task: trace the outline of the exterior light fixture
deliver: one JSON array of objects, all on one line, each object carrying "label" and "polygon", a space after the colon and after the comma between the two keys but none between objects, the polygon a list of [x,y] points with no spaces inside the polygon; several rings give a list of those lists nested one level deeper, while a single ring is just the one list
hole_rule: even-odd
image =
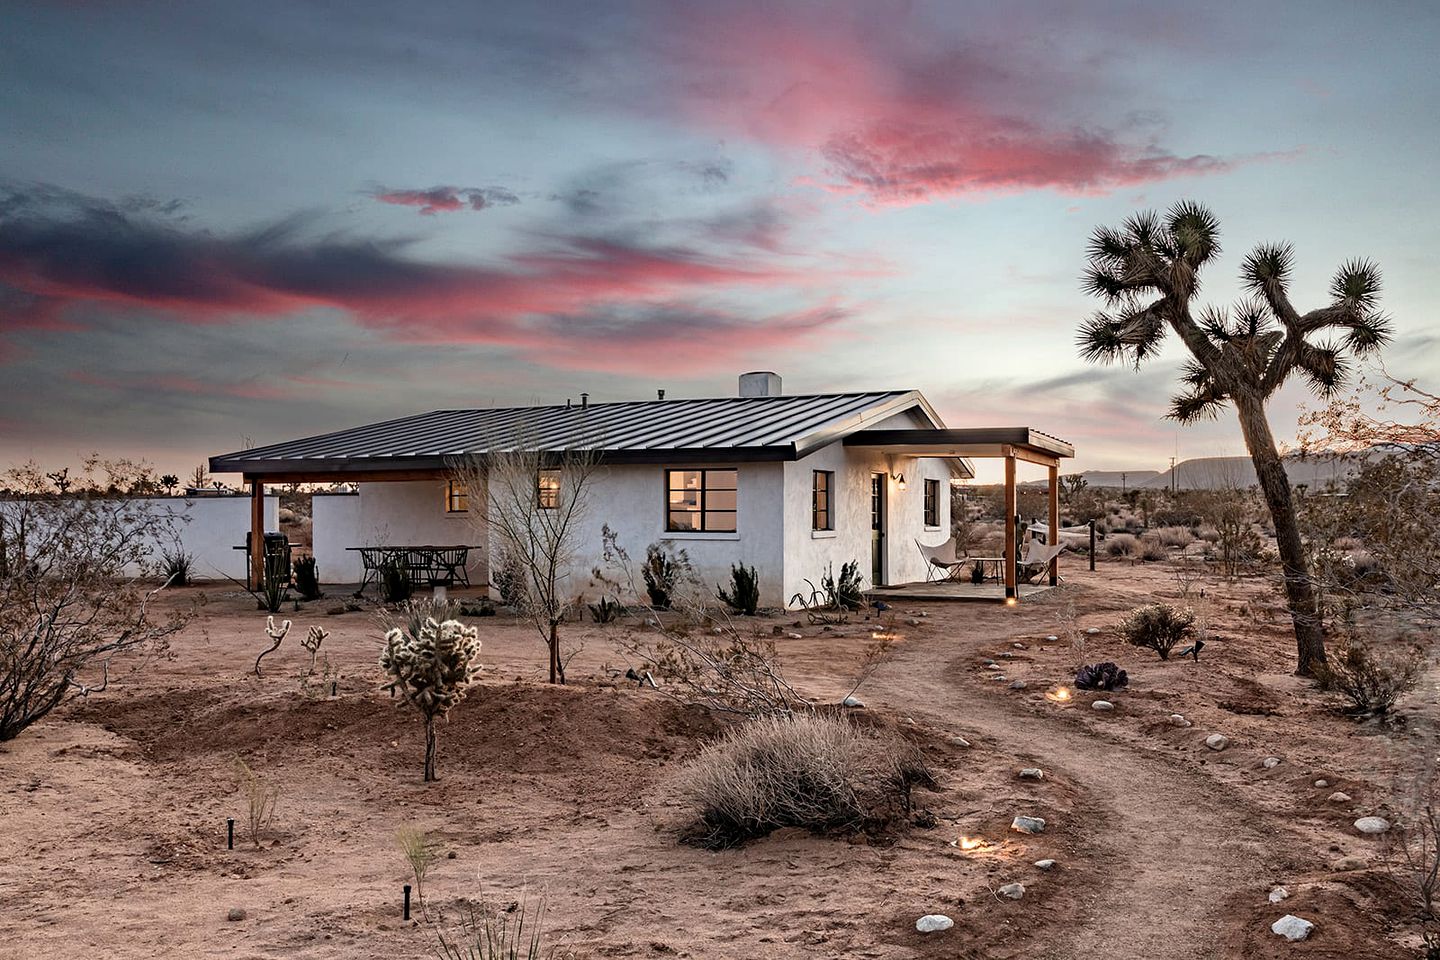
[{"label": "exterior light fixture", "polygon": [[903,473],[892,473],[892,478],[896,481],[898,490],[903,491],[907,490],[907,483]]}]

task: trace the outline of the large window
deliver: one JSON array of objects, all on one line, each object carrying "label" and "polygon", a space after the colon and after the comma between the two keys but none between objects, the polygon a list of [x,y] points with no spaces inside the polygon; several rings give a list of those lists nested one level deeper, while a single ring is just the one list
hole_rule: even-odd
[{"label": "large window", "polygon": [[537,473],[537,508],[547,510],[558,509],[560,505],[561,469],[540,469]]},{"label": "large window", "polygon": [[812,494],[812,529],[816,531],[834,530],[833,505],[834,473],[830,471],[813,471]]},{"label": "large window", "polygon": [[667,507],[666,530],[670,532],[735,532],[737,511],[737,469],[697,469],[693,470],[666,470]]},{"label": "large window", "polygon": [[929,527],[938,527],[940,523],[940,481],[936,479],[924,479],[924,524]]},{"label": "large window", "polygon": [[450,480],[446,482],[445,495],[445,513],[464,513],[468,511],[468,492],[464,481]]}]

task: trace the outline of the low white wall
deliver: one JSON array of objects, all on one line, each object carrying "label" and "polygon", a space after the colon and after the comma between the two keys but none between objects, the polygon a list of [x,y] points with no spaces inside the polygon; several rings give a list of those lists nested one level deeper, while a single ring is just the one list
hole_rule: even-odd
[{"label": "low white wall", "polygon": [[363,571],[359,554],[345,548],[360,545],[360,494],[323,494],[318,492],[312,495],[312,553],[316,561],[318,577],[322,583],[357,583],[362,579]]}]

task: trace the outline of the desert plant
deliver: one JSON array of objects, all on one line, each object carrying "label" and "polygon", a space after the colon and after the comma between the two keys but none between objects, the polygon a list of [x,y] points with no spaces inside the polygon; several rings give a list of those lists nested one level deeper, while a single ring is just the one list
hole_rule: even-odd
[{"label": "desert plant", "polygon": [[303,647],[310,655],[309,669],[307,671],[307,676],[314,671],[316,658],[324,641],[329,635],[328,631],[317,625],[311,625],[308,630],[306,636],[301,642]]},{"label": "desert plant", "polygon": [[717,587],[717,599],[742,615],[754,616],[758,607],[760,594],[757,573],[754,567],[747,567],[743,563],[731,565],[732,586],[728,593],[723,587]]},{"label": "desert plant", "polygon": [[1139,539],[1133,535],[1125,532],[1108,536],[1104,542],[1104,552],[1110,557],[1130,557],[1135,555],[1139,548]]},{"label": "desert plant", "polygon": [[445,717],[451,708],[464,699],[474,678],[475,661],[481,647],[477,629],[452,619],[439,623],[427,619],[415,637],[394,626],[387,632],[379,663],[390,679],[384,688],[402,693],[405,700],[420,711],[424,719],[426,739],[424,777],[427,782],[435,780],[436,740],[435,720]]},{"label": "desert plant", "polygon": [[408,569],[404,564],[396,560],[390,560],[383,563],[380,570],[380,582],[382,598],[385,603],[399,604],[406,601],[412,596],[413,586]]},{"label": "desert plant", "polygon": [[641,569],[645,587],[651,606],[660,610],[668,610],[674,601],[676,589],[692,569],[687,552],[682,549],[672,550],[666,545],[652,543],[647,547],[645,560]]},{"label": "desert plant", "polygon": [[1142,562],[1154,562],[1166,560],[1168,556],[1168,549],[1160,539],[1150,534],[1147,534],[1140,539],[1137,555]]},{"label": "desert plant", "polygon": [[862,729],[846,717],[805,714],[753,718],[732,728],[718,740],[708,744],[683,772],[680,787],[697,813],[687,839],[710,848],[727,848],[783,827],[798,827],[820,832],[877,832],[910,815],[913,785],[933,786],[933,778],[917,750],[897,738]]},{"label": "desert plant", "polygon": [[618,601],[608,597],[602,597],[598,603],[588,605],[593,621],[601,624],[613,622],[622,613],[624,608]]},{"label": "desert plant", "polygon": [[833,572],[833,565],[827,566],[827,572],[821,580],[821,588],[831,606],[835,608],[856,611],[864,606],[862,583],[858,561],[852,560],[843,563],[838,579]]},{"label": "desert plant", "polygon": [[399,829],[396,834],[396,842],[412,873],[414,881],[416,896],[423,912],[425,906],[424,882],[430,868],[439,857],[439,845],[426,829],[409,825]]},{"label": "desert plant", "polygon": [[487,599],[481,598],[477,600],[459,600],[457,607],[458,611],[462,616],[477,617],[492,617],[496,615],[495,606]]},{"label": "desert plant", "polygon": [[177,543],[173,549],[165,551],[162,555],[161,562],[160,574],[167,586],[185,586],[190,584],[193,578],[194,556],[188,553]]},{"label": "desert plant", "polygon": [[316,560],[313,556],[304,556],[295,561],[293,567],[294,580],[296,589],[302,599],[309,601],[317,600],[324,596],[318,578],[318,566]]},{"label": "desert plant", "polygon": [[1118,630],[1123,638],[1132,645],[1154,650],[1162,660],[1167,660],[1172,649],[1180,643],[1195,638],[1195,615],[1189,610],[1180,611],[1166,603],[1154,603],[1137,608],[1118,624]]},{"label": "desert plant", "polygon": [[499,551],[496,563],[491,576],[491,583],[496,588],[501,605],[519,609],[527,598],[525,569],[518,555],[511,551],[502,547]]},{"label": "desert plant", "polygon": [[1074,683],[1077,688],[1087,690],[1119,690],[1128,686],[1128,674],[1113,662],[1107,661],[1080,667],[1076,674]]},{"label": "desert plant", "polygon": [[1184,548],[1194,541],[1194,536],[1186,526],[1172,525],[1158,528],[1152,532],[1153,536],[1162,544],[1167,547],[1175,547]]},{"label": "desert plant", "polygon": [[254,668],[257,678],[262,677],[261,664],[263,657],[275,651],[281,644],[291,627],[291,621],[287,619],[277,628],[275,622],[274,615],[269,615],[266,621],[265,633],[271,641],[271,646],[261,652],[257,657]]},{"label": "desert plant", "polygon": [[278,785],[254,772],[244,760],[237,756],[234,761],[240,790],[245,801],[249,836],[256,850],[261,847],[261,838],[272,822],[280,795],[280,789]]},{"label": "desert plant", "polygon": [[[1183,423],[1214,416],[1226,404],[1233,403],[1275,530],[1297,646],[1299,675],[1310,676],[1325,659],[1324,630],[1302,544],[1290,483],[1266,414],[1266,403],[1293,375],[1301,375],[1318,395],[1330,398],[1348,377],[1351,357],[1375,354],[1391,337],[1389,320],[1378,310],[1381,282],[1379,267],[1367,260],[1352,260],[1338,269],[1329,287],[1329,304],[1301,315],[1289,298],[1294,257],[1290,244],[1263,244],[1244,259],[1240,278],[1250,297],[1231,310],[1207,307],[1197,319],[1190,310],[1199,290],[1201,268],[1220,252],[1218,221],[1208,209],[1188,201],[1174,205],[1163,218],[1148,212],[1130,217],[1120,229],[1101,227],[1093,232],[1087,254],[1086,289],[1104,300],[1112,312],[1096,314],[1081,326],[1081,355],[1093,362],[1125,361],[1137,364],[1156,355],[1169,329],[1175,330],[1191,356],[1180,393],[1173,399],[1169,416]],[[1312,338],[1331,331],[1344,339],[1317,343]]]},{"label": "desert plant", "polygon": [[1361,641],[1352,634],[1343,637],[1317,675],[1322,689],[1338,694],[1346,705],[1346,712],[1361,716],[1384,715],[1405,695],[1418,685],[1427,660],[1422,649],[1399,637],[1384,645]]},{"label": "desert plant", "polygon": [[484,900],[478,905],[468,905],[460,920],[458,933],[452,933],[442,927],[436,930],[439,943],[438,954],[441,960],[537,960],[556,957],[555,948],[545,949],[545,934],[546,900],[543,895],[533,906],[523,895],[518,900],[501,909]]},{"label": "desert plant", "polygon": [[971,565],[969,575],[971,583],[977,585],[983,584],[985,577],[985,565],[983,561],[979,560],[974,560]]}]

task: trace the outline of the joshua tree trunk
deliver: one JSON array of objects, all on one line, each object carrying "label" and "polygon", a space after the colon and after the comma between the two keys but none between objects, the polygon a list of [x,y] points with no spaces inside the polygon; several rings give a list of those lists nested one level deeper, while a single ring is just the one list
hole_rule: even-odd
[{"label": "joshua tree trunk", "polygon": [[1317,599],[1304,554],[1289,481],[1267,420],[1262,399],[1237,392],[1234,398],[1243,434],[1257,474],[1257,478],[1271,515],[1284,577],[1287,598],[1296,636],[1298,660],[1296,674],[1303,677],[1312,677],[1316,666],[1325,662],[1324,632]]},{"label": "joshua tree trunk", "polygon": [[434,716],[426,716],[426,745],[424,767],[424,782],[432,782],[438,779],[435,771],[437,746]]}]

